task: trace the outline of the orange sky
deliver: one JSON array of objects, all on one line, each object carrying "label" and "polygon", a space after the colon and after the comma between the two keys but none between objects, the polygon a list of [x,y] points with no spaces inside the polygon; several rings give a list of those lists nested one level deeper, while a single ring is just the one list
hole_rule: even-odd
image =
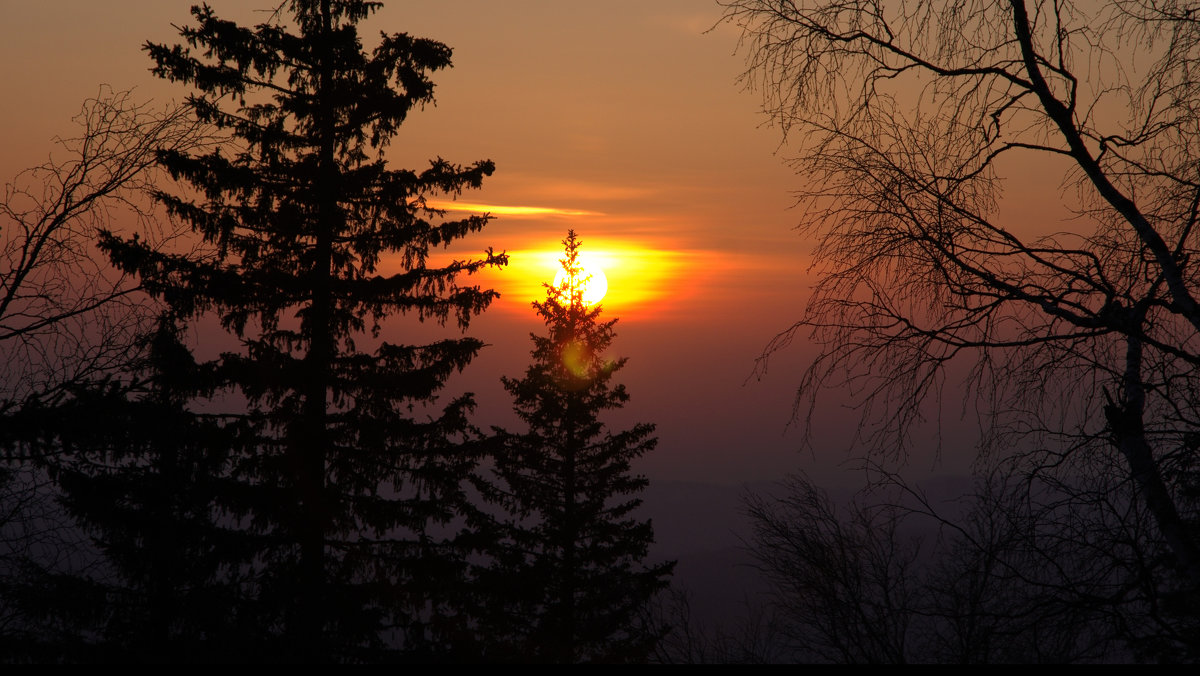
[{"label": "orange sky", "polygon": [[[443,41],[454,49],[454,69],[437,75],[437,106],[412,115],[388,152],[397,165],[419,166],[436,155],[463,164],[488,157],[498,168],[482,190],[463,195],[461,203],[489,207],[498,218],[484,232],[465,241],[466,254],[490,246],[512,253],[511,269],[484,277],[505,295],[471,330],[492,345],[456,386],[478,392],[482,422],[503,421],[507,404],[498,376],[520,374],[528,362],[529,332],[541,329],[528,305],[537,291],[537,270],[571,227],[577,231],[586,250],[611,260],[605,315],[621,317],[614,349],[630,361],[622,375],[633,399],[619,420],[658,423],[660,447],[640,468],[652,477],[733,481],[779,478],[786,471],[838,464],[845,457],[840,446],[824,457],[797,454],[797,430],[785,432],[804,347],[778,359],[764,382],[747,381],[762,346],[798,316],[807,294],[808,245],[792,229],[801,213],[789,210],[795,179],[777,156],[779,133],[762,125],[756,95],[741,92],[734,82],[742,67],[734,32],[726,27],[705,33],[721,15],[717,5],[702,0],[534,1],[391,0],[360,32],[406,32]],[[71,132],[70,118],[102,82],[119,89],[135,87],[140,98],[183,98],[185,89],[150,77],[142,42],[177,42],[172,24],[189,23],[188,2],[161,0],[61,0],[52,3],[0,0],[0,140],[0,177],[45,159],[53,135]],[[251,23],[261,19],[248,2],[209,1],[220,17]]]}]

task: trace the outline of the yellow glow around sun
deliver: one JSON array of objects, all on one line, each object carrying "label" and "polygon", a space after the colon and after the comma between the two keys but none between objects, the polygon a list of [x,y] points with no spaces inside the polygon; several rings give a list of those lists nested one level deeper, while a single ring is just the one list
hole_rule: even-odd
[{"label": "yellow glow around sun", "polygon": [[[579,259],[582,269],[578,282],[582,285],[582,299],[585,305],[593,305],[600,302],[605,296],[608,290],[608,280],[602,268],[588,256],[581,253]],[[553,286],[560,289],[567,281],[567,272],[560,268],[553,281]]]},{"label": "yellow glow around sun", "polygon": [[[586,270],[594,275],[585,292],[585,301],[590,304],[601,303],[606,316],[627,319],[650,316],[659,318],[688,302],[704,289],[705,280],[722,263],[720,259],[704,251],[676,249],[673,242],[649,239],[585,237],[578,255]],[[485,268],[472,278],[462,277],[460,281],[496,290],[502,295],[492,309],[532,317],[531,304],[546,300],[549,285],[561,284],[562,259],[564,254],[561,242],[551,233],[523,247],[507,249],[508,265],[497,268]],[[454,261],[477,259],[480,255],[477,251],[432,254],[427,263],[430,267],[449,265]],[[394,263],[385,258],[380,270],[384,274],[393,274],[402,269],[399,258]]]},{"label": "yellow glow around sun", "polygon": [[[678,299],[694,285],[681,282],[686,270],[693,283],[698,273],[690,253],[670,250],[652,243],[633,240],[592,240],[585,237],[579,256],[587,275],[590,270],[593,276],[585,290],[585,302],[592,304],[602,301],[603,309],[614,316],[630,317],[642,312],[659,310],[666,301]],[[502,292],[501,305],[513,312],[528,313],[531,302],[545,300],[547,291],[545,284],[561,285],[562,245],[556,241],[544,248],[508,249],[509,263],[503,270],[488,273],[484,280]]]}]

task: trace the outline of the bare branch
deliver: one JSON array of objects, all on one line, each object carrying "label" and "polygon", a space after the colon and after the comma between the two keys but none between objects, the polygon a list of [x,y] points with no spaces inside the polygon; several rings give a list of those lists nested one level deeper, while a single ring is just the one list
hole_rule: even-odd
[{"label": "bare branch", "polygon": [[58,141],[59,152],[42,165],[24,171],[6,184],[0,206],[0,346],[8,364],[2,408],[27,399],[59,396],[68,383],[99,374],[119,361],[133,342],[133,335],[152,311],[133,280],[114,271],[94,247],[100,228],[140,229],[156,246],[168,246],[177,233],[152,212],[145,194],[161,178],[155,167],[157,153],[199,147],[212,141],[203,128],[191,120],[184,107],[154,108],[134,100],[131,92],[115,92],[103,87],[97,97],[86,101],[76,119],[79,135]]}]

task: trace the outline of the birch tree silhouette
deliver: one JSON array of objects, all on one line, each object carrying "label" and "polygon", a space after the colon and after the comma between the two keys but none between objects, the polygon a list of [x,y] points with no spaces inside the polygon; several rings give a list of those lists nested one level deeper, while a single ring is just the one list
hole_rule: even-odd
[{"label": "birch tree silhouette", "polygon": [[[1069,487],[1072,475],[1106,479],[1105,490],[1074,493],[1095,507],[1097,495],[1118,496],[1110,516],[1129,510],[1149,520],[1134,548],[1154,582],[1144,586],[1146,603],[1182,608],[1200,586],[1200,542],[1196,530],[1195,476],[1200,314],[1196,260],[1200,141],[1194,77],[1200,28],[1192,10],[1175,2],[928,2],[905,3],[736,0],[726,3],[726,19],[740,27],[748,64],[744,84],[762,93],[766,112],[797,145],[794,167],[805,178],[800,196],[809,209],[802,227],[816,238],[820,280],[802,317],[767,348],[774,351],[807,333],[822,349],[801,380],[797,405],[811,417],[825,382],[850,380],[862,396],[862,439],[875,456],[902,457],[924,404],[941,396],[950,364],[970,363],[968,390],[989,420],[985,451],[1023,450],[1011,461]],[[1065,196],[1053,195],[1074,213],[1073,221],[1015,223],[999,215],[1013,161],[1061,169]],[[1183,611],[1173,628],[1175,646],[1196,644],[1189,611]],[[1097,522],[1091,535],[1102,537],[1105,524]]]}]

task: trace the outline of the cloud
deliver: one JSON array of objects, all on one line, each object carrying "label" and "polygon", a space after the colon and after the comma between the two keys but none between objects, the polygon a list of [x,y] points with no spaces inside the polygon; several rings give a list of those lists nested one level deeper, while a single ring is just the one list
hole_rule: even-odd
[{"label": "cloud", "polygon": [[434,199],[426,202],[429,207],[446,211],[465,212],[486,212],[495,215],[511,215],[529,217],[578,217],[599,216],[604,214],[599,212],[551,207],[502,205],[497,205],[441,200]]}]

